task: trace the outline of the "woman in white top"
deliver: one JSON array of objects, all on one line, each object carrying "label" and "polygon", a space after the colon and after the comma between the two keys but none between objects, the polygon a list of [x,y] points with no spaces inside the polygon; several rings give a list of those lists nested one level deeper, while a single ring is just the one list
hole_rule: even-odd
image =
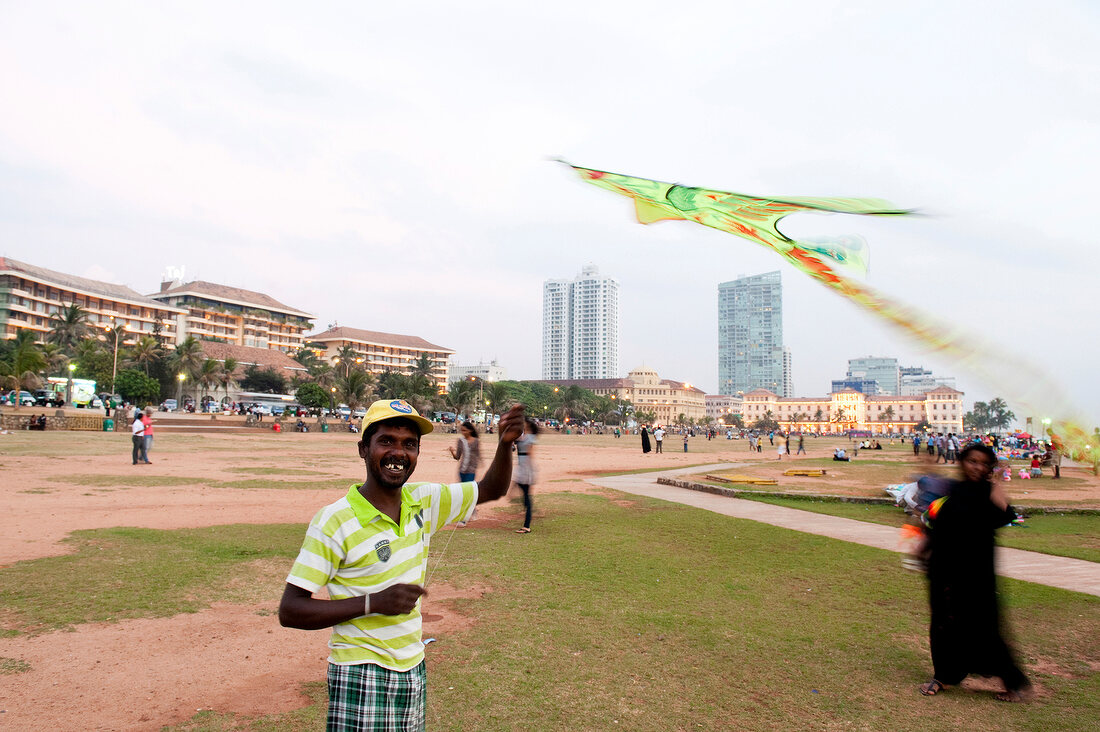
[{"label": "woman in white top", "polygon": [[531,488],[535,481],[535,472],[532,460],[532,453],[537,440],[539,428],[536,422],[529,417],[525,421],[524,433],[515,443],[515,448],[517,452],[517,460],[512,480],[519,486],[523,494],[525,509],[525,519],[524,526],[515,532],[520,534],[530,533],[530,526],[532,518],[532,511]]}]

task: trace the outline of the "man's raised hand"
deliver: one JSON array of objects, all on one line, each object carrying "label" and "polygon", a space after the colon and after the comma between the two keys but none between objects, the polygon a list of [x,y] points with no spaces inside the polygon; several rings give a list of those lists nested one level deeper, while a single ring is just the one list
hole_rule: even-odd
[{"label": "man's raised hand", "polygon": [[499,440],[506,443],[512,443],[519,439],[523,432],[524,418],[524,407],[518,404],[511,407],[506,413],[501,416],[499,423]]}]

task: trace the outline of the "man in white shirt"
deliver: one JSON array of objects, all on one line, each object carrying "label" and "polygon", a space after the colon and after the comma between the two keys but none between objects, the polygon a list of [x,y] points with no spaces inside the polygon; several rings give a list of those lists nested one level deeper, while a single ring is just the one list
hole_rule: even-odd
[{"label": "man in white shirt", "polygon": [[661,426],[658,426],[653,433],[655,440],[655,453],[663,453],[663,437],[665,432]]},{"label": "man in white shirt", "polygon": [[132,465],[138,465],[139,461],[148,464],[149,461],[145,452],[144,442],[145,428],[144,422],[139,417],[132,420]]}]

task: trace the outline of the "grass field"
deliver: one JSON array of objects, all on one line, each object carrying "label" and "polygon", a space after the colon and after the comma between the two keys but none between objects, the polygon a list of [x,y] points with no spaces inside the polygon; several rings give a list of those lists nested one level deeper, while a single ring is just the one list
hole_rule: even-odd
[{"label": "grass field", "polygon": [[[1004,528],[998,532],[998,543],[1003,546],[1019,549],[1100,562],[1100,516],[1082,515],[1037,514],[1028,517],[1022,525]],[[802,510],[899,527],[904,523],[906,517],[902,510],[892,505],[862,504],[760,495],[745,497],[764,502]]]},{"label": "grass field", "polygon": [[[989,692],[965,687],[928,700],[915,690],[930,675],[924,578],[902,570],[897,554],[620,493],[549,493],[555,484],[585,480],[567,460],[587,448],[620,447],[613,439],[551,434],[541,444],[566,450],[546,456],[564,459],[538,496],[534,533],[521,537],[512,532],[522,510],[515,502],[502,507],[508,526],[480,520],[434,544],[428,572],[435,570],[444,541],[450,544],[433,580],[455,587],[489,587],[488,593],[446,603],[470,621],[469,627],[442,635],[429,648],[429,726],[435,730],[568,730],[979,729],[1073,730],[1095,728],[1100,714],[1100,598],[1014,581],[1002,582],[1005,612],[1022,664],[1041,689],[1033,705],[999,705]],[[91,623],[202,613],[214,603],[236,603],[267,617],[275,611],[285,576],[302,540],[304,525],[270,523],[167,530],[119,527],[77,531],[67,539],[69,554],[22,561],[0,568],[0,636],[44,640]],[[308,443],[291,435],[216,439],[199,435],[159,436],[155,451],[174,456],[168,476],[131,470],[125,453],[118,471],[66,470],[71,456],[98,455],[121,444],[115,435],[13,436],[0,456],[0,466],[33,455],[46,480],[37,481],[21,500],[61,510],[70,491],[151,491],[186,492],[199,485],[214,498],[269,488],[345,490],[350,479],[338,477],[353,441],[342,435]],[[890,446],[873,458],[837,468],[828,459],[754,462],[734,471],[767,477],[790,467],[827,467],[828,481],[792,479],[795,486],[881,495],[881,484],[901,481],[911,469],[904,446]],[[1005,545],[1100,561],[1100,517],[1055,515],[1031,517],[1024,528],[1001,531]],[[174,730],[310,730],[322,727],[326,704],[323,677],[303,687],[312,704],[292,712],[249,719],[205,709]],[[776,499],[774,503],[899,526],[903,515],[896,507]],[[621,475],[740,458],[740,442],[694,440],[690,460],[674,465],[641,461]],[[0,684],[15,684],[32,669],[20,658],[0,658]],[[453,436],[436,436],[424,450],[441,454]],[[187,455],[212,453],[205,470],[186,462]],[[819,456],[828,445],[821,440],[807,443]],[[615,456],[592,463],[626,465]],[[302,497],[311,512],[318,497]]]},{"label": "grass field", "polygon": [[[1007,616],[1019,639],[1020,657],[1044,692],[1032,705],[1000,705],[986,692],[956,690],[931,700],[916,695],[915,686],[929,675],[924,592],[921,577],[902,571],[894,554],[652,500],[558,493],[540,498],[536,532],[523,538],[501,529],[471,527],[455,534],[436,578],[456,586],[478,583],[494,588],[484,598],[454,601],[457,609],[475,620],[471,628],[429,646],[430,728],[446,730],[575,729],[914,729],[1085,729],[1100,715],[1100,599],[1025,583],[1005,581]],[[108,529],[78,533],[74,554],[19,563],[0,572],[0,598],[23,632],[36,633],[86,622],[196,612],[213,600],[277,602],[283,576],[300,543],[302,526],[277,525],[167,531]],[[315,729],[323,723],[324,693],[313,685],[314,706],[289,714],[249,721],[205,711],[180,729]],[[55,588],[64,587],[71,602],[58,609]]]}]

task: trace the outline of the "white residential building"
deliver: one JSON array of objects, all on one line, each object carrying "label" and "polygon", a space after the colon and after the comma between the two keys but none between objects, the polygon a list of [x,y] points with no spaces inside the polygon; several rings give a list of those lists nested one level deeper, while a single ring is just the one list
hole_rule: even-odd
[{"label": "white residential building", "polygon": [[600,275],[597,266],[587,264],[574,280],[548,280],[544,283],[543,332],[543,379],[596,379],[615,378],[619,371],[619,282],[613,278]]},{"label": "white residential building", "polygon": [[489,362],[481,361],[473,365],[467,365],[449,364],[449,372],[448,383],[452,383],[472,376],[487,382],[494,382],[507,379],[506,369],[498,364],[495,359]]}]

